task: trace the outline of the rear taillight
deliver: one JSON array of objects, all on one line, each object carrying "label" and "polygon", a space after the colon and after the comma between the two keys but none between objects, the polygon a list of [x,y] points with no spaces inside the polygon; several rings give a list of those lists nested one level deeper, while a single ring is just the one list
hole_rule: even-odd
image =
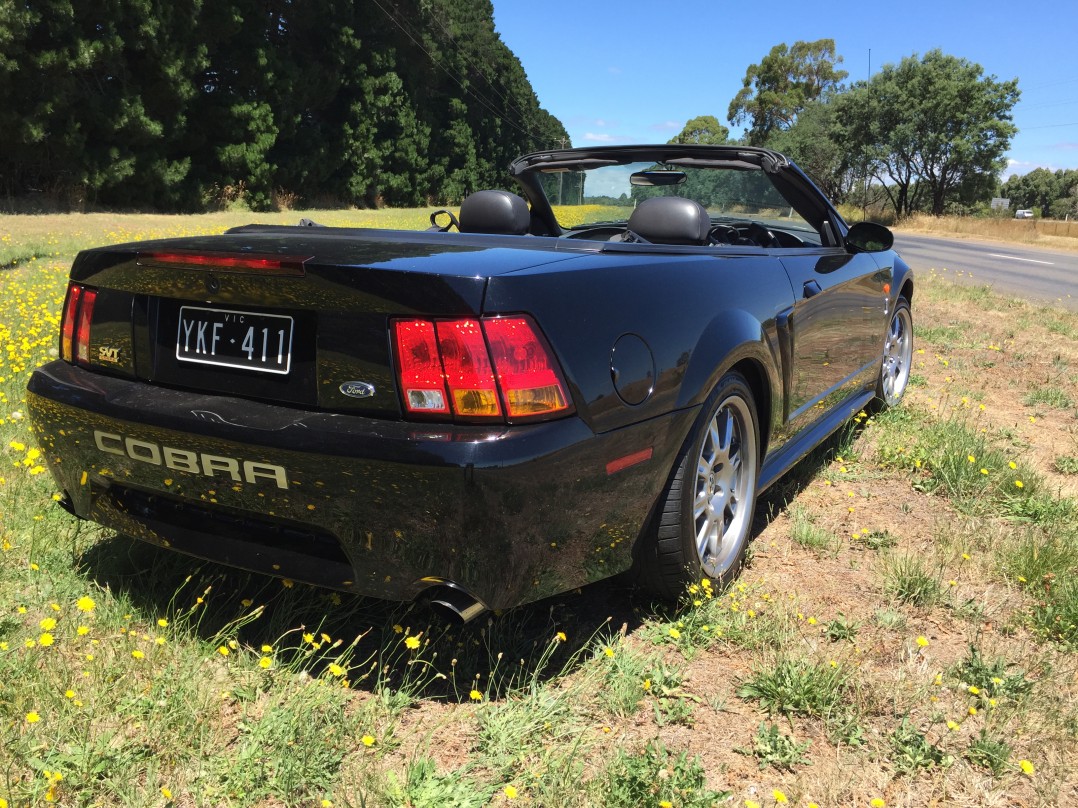
[{"label": "rear taillight", "polygon": [[434,418],[449,415],[463,422],[496,420],[514,422],[545,419],[568,414],[572,408],[560,370],[548,345],[531,319],[526,316],[447,320],[400,320],[392,322],[392,330],[399,382],[407,415]]},{"label": "rear taillight", "polygon": [[70,283],[62,315],[60,357],[66,361],[84,365],[89,365],[89,345],[93,311],[98,290]]}]

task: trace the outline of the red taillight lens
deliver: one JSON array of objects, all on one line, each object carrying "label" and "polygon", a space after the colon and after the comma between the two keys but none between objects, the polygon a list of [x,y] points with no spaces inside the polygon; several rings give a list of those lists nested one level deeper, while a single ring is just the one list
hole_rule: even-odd
[{"label": "red taillight lens", "polygon": [[74,362],[73,345],[78,306],[83,287],[75,284],[69,284],[68,292],[62,315],[61,336],[61,347],[60,354],[62,359],[69,362]]},{"label": "red taillight lens", "polygon": [[508,317],[485,320],[484,325],[500,386],[505,398],[510,419],[553,414],[567,410],[569,406],[564,383],[554,362],[552,353],[529,319],[524,317]]},{"label": "red taillight lens", "polygon": [[62,315],[60,357],[66,361],[84,365],[89,365],[89,350],[90,334],[97,290],[70,283]]},{"label": "red taillight lens", "polygon": [[511,422],[549,418],[573,411],[567,389],[551,350],[532,320],[524,315],[474,320],[402,320],[393,322],[393,334],[399,380],[406,413],[413,415],[451,415],[462,420],[507,420]]},{"label": "red taillight lens", "polygon": [[78,364],[89,365],[89,348],[90,332],[94,307],[98,290],[84,288],[78,310],[78,320],[75,335],[75,360]]},{"label": "red taillight lens", "polygon": [[465,417],[497,417],[502,413],[488,350],[479,322],[475,320],[437,322],[438,345],[449,390],[454,414]]},{"label": "red taillight lens", "polygon": [[449,414],[443,371],[433,321],[410,320],[394,322],[394,332],[399,379],[406,411],[413,414]]}]

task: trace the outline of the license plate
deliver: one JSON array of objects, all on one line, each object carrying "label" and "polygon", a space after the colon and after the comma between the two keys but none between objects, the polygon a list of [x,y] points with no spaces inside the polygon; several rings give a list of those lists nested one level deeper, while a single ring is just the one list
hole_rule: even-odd
[{"label": "license plate", "polygon": [[176,358],[181,361],[237,368],[277,374],[286,374],[290,371],[293,318],[288,316],[239,311],[182,306],[180,312],[176,349]]}]

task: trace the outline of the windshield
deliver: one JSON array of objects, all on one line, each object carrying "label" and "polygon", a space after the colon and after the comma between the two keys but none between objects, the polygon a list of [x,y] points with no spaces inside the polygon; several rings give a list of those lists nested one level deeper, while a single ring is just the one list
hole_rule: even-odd
[{"label": "windshield", "polygon": [[716,222],[737,221],[756,221],[785,230],[814,233],[814,229],[794,210],[773,185],[766,171],[659,164],[649,162],[602,166],[585,170],[557,168],[540,172],[542,186],[560,226],[565,229],[577,229],[600,223],[624,223],[638,203],[653,196],[675,196],[692,199],[703,205]]}]

